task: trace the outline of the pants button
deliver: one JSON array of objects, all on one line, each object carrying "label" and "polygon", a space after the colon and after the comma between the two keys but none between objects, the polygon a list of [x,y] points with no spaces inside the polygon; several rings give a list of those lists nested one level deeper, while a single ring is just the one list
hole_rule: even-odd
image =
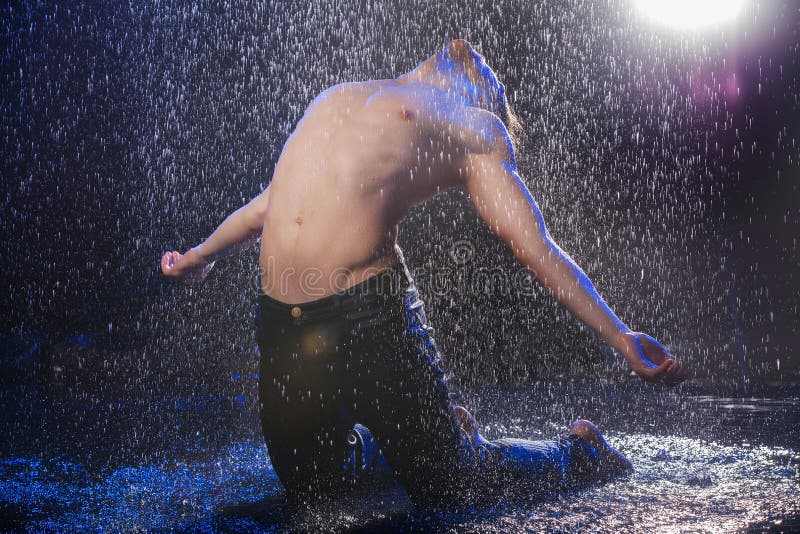
[{"label": "pants button", "polygon": [[291,310],[291,314],[293,318],[298,318],[302,315],[302,311],[300,307],[294,306]]}]

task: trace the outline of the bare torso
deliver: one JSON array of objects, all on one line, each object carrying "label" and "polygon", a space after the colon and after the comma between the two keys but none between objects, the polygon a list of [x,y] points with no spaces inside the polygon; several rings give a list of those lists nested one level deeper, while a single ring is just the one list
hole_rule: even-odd
[{"label": "bare torso", "polygon": [[274,171],[261,241],[260,260],[262,289],[267,295],[286,303],[301,303],[325,297],[359,282],[403,258],[396,242],[398,224],[412,206],[439,191],[460,184],[457,162],[467,143],[464,123],[452,120],[454,116],[464,116],[465,108],[447,100],[442,91],[431,87],[386,80],[336,86],[324,92],[313,101],[285,145]]}]

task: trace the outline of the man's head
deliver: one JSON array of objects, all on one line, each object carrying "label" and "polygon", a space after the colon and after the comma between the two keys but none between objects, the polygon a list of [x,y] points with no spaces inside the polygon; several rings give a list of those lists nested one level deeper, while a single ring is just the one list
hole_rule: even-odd
[{"label": "man's head", "polygon": [[520,127],[519,121],[508,104],[505,92],[505,87],[499,80],[496,74],[486,62],[484,57],[480,54],[465,40],[457,39],[446,44],[440,52],[429,57],[408,73],[404,74],[400,78],[432,84],[461,96],[468,105],[482,108],[494,113],[503,121],[513,142]]}]

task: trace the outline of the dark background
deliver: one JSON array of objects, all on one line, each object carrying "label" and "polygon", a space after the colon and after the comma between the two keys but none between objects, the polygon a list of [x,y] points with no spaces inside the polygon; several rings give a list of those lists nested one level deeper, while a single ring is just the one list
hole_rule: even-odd
[{"label": "dark background", "polygon": [[[4,385],[28,382],[71,399],[140,399],[167,393],[251,392],[256,364],[251,321],[256,292],[256,249],[219,263],[205,284],[193,289],[163,283],[157,265],[163,251],[193,247],[229,213],[265,188],[284,142],[310,99],[333,83],[397,76],[456,36],[468,39],[499,73],[525,126],[518,157],[521,172],[542,209],[553,238],[582,266],[611,306],[632,328],[655,335],[692,365],[699,383],[715,391],[747,393],[759,384],[786,384],[798,381],[798,231],[800,227],[800,10],[793,0],[749,4],[735,25],[694,33],[663,29],[646,22],[627,2],[536,1],[476,2],[341,1],[333,2],[144,2],[12,2],[2,7],[2,183],[0,187],[0,326]],[[465,195],[451,191],[416,209],[401,229],[401,242],[420,287],[448,363],[463,384],[526,382],[530,378],[622,373],[618,360],[538,287],[531,296],[495,283],[473,292],[468,281],[478,269],[518,270],[509,251],[480,222]],[[460,240],[469,240],[477,254],[465,265],[454,264],[449,251]]]}]

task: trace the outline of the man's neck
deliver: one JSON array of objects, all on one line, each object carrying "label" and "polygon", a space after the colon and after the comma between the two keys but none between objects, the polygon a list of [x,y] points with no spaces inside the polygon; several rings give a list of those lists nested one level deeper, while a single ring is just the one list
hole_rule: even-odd
[{"label": "man's neck", "polygon": [[450,98],[452,98],[467,106],[473,105],[462,82],[449,74],[438,71],[429,72],[416,69],[396,77],[397,83],[405,85],[416,84],[433,87],[442,91]]}]

